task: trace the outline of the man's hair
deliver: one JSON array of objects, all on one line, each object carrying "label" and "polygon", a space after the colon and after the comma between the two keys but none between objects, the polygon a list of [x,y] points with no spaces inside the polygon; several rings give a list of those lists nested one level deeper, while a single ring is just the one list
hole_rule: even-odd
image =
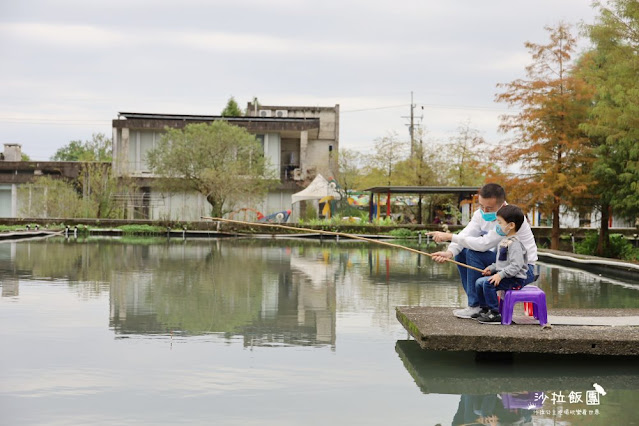
[{"label": "man's hair", "polygon": [[499,201],[503,202],[506,197],[505,191],[501,185],[493,183],[488,183],[481,187],[479,191],[479,195],[484,198],[495,198],[499,203]]},{"label": "man's hair", "polygon": [[515,231],[519,230],[524,221],[524,215],[522,211],[518,206],[512,205],[507,205],[500,208],[497,212],[497,216],[502,217],[506,223],[514,222],[515,226]]}]

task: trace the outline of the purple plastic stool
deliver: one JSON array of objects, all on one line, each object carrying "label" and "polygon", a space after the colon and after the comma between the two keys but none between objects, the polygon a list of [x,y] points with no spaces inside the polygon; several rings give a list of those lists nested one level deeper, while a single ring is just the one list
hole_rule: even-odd
[{"label": "purple plastic stool", "polygon": [[512,320],[514,305],[520,302],[529,302],[533,304],[533,316],[538,319],[541,326],[548,324],[547,315],[547,307],[545,294],[539,287],[532,285],[527,285],[519,290],[507,290],[500,304],[500,311],[502,318],[502,324],[511,324]]}]

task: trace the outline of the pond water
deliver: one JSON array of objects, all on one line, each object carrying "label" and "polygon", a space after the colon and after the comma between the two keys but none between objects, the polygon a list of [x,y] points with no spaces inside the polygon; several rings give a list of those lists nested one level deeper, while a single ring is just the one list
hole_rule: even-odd
[{"label": "pond water", "polygon": [[[396,305],[464,307],[466,300],[453,264],[436,264],[407,251],[354,242],[240,239],[194,240],[48,239],[37,241],[0,244],[0,424],[222,424],[226,425],[369,424],[462,424],[481,422],[488,424],[582,424],[622,425],[637,424],[635,409],[639,403],[639,363],[632,360],[522,357],[510,365],[476,363],[471,353],[440,353],[421,351],[395,318]],[[542,264],[539,284],[547,293],[549,309],[563,307],[595,308],[606,307],[639,308],[639,284]],[[594,390],[595,381],[604,388],[605,395]]]}]

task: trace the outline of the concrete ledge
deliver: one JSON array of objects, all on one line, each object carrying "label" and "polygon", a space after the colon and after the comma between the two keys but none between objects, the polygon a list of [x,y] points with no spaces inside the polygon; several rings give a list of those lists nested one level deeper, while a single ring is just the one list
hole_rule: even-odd
[{"label": "concrete ledge", "polygon": [[634,280],[639,283],[639,264],[620,260],[578,254],[556,250],[542,249],[538,249],[538,255],[540,260],[555,264],[583,269],[598,274],[615,276],[620,278]]},{"label": "concrete ledge", "polygon": [[[639,355],[639,326],[586,326],[556,325],[549,329],[540,327],[538,324],[486,325],[470,319],[460,319],[453,316],[451,308],[415,307],[396,307],[396,317],[423,349],[442,351],[463,351],[515,353],[587,354],[592,355],[635,356]],[[639,309],[615,309],[571,310],[552,310],[551,316],[602,316],[607,317],[639,315]]]},{"label": "concrete ledge", "polygon": [[[123,230],[119,229],[90,229],[80,235],[84,236],[88,234],[90,237],[97,236],[116,237],[129,236],[136,236],[140,237],[145,236],[150,237],[191,238],[215,238],[236,237],[240,237],[245,235],[239,234],[206,230],[191,230],[171,229],[170,231],[144,232],[133,232],[125,234]],[[68,235],[73,236],[73,231],[72,229]]]},{"label": "concrete ledge", "polygon": [[56,235],[60,235],[64,231],[58,230],[59,231],[45,230],[39,230],[37,231],[20,231],[4,232],[0,232],[0,240],[10,240],[29,239],[37,237],[47,237]]}]

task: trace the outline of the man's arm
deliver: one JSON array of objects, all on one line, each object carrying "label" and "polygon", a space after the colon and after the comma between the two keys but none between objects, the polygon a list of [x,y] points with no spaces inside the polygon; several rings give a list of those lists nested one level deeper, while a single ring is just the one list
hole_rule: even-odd
[{"label": "man's arm", "polygon": [[472,236],[477,236],[481,235],[482,230],[478,214],[474,214],[471,219],[467,226],[458,234],[452,234],[452,241],[447,250],[453,254],[453,257],[459,254],[466,246],[460,245],[458,242],[454,241],[460,237],[464,238]]},{"label": "man's arm", "polygon": [[493,229],[486,234],[481,236],[471,235],[463,235],[461,234],[453,235],[452,240],[453,244],[457,244],[458,246],[468,248],[475,251],[483,252],[491,250],[499,244],[499,242],[503,237],[499,236]]}]

